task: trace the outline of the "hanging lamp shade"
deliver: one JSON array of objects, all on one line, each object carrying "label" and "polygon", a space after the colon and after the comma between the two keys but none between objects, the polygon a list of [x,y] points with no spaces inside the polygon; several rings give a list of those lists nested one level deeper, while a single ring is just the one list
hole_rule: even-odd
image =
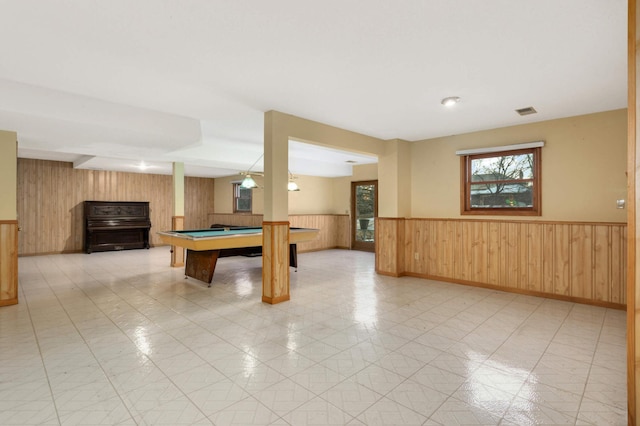
[{"label": "hanging lamp shade", "polygon": [[244,188],[249,189],[257,188],[258,186],[255,181],[251,176],[252,175],[247,174],[240,185],[240,186]]},{"label": "hanging lamp shade", "polygon": [[289,180],[287,187],[288,191],[300,191],[300,189],[296,183],[292,180]]}]

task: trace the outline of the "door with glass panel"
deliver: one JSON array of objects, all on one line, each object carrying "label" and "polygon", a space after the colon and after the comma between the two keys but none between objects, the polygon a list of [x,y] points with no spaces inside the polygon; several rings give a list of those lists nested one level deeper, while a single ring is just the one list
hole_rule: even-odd
[{"label": "door with glass panel", "polygon": [[351,221],[351,248],[356,250],[375,251],[375,219],[377,216],[377,181],[365,181],[361,182],[352,182],[351,189]]}]

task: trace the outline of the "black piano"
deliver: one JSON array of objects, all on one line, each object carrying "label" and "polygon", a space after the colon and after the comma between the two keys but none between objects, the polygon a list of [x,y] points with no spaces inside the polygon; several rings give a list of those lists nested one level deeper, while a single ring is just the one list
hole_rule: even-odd
[{"label": "black piano", "polygon": [[84,219],[85,227],[84,250],[87,253],[102,251],[149,248],[149,233],[151,226],[149,211],[149,202],[109,201],[84,201]]}]

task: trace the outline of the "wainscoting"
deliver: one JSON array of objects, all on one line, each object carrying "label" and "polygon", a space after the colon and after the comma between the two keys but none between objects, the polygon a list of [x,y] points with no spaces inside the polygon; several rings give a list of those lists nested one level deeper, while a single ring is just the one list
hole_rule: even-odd
[{"label": "wainscoting", "polygon": [[[29,159],[18,159],[18,219],[21,230],[19,236],[19,255],[30,255],[81,251],[83,247],[83,200],[125,201],[149,201],[152,227],[150,237],[151,245],[162,244],[155,232],[171,229],[172,207],[172,176],[74,169],[72,163]],[[213,211],[214,179],[186,177],[185,182],[185,227],[194,228],[208,227],[207,215]]]},{"label": "wainscoting", "polygon": [[11,220],[4,220],[0,222],[0,306],[12,305],[18,303],[18,225],[17,221]]},{"label": "wainscoting", "polygon": [[619,223],[588,223],[445,219],[381,219],[378,225],[378,255],[382,261],[376,263],[380,273],[391,275],[408,275],[457,282],[619,308],[624,308],[626,301],[626,251],[627,225]]},{"label": "wainscoting", "polygon": [[[298,252],[304,252],[315,251],[334,248],[348,248],[350,243],[349,222],[349,215],[322,214],[315,215],[289,215],[290,227],[314,228],[320,230],[319,236],[315,239],[311,241],[298,244]],[[218,213],[209,215],[209,224],[223,224],[237,226],[262,226],[263,219],[263,215],[243,214],[221,214]]]}]

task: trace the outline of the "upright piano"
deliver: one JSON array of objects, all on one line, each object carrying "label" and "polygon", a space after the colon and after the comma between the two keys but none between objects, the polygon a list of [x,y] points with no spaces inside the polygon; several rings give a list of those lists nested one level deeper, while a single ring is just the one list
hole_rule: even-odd
[{"label": "upright piano", "polygon": [[151,226],[149,211],[149,202],[111,201],[84,201],[84,219],[85,227],[84,250],[87,254],[92,252],[144,248],[149,248],[149,233]]}]

